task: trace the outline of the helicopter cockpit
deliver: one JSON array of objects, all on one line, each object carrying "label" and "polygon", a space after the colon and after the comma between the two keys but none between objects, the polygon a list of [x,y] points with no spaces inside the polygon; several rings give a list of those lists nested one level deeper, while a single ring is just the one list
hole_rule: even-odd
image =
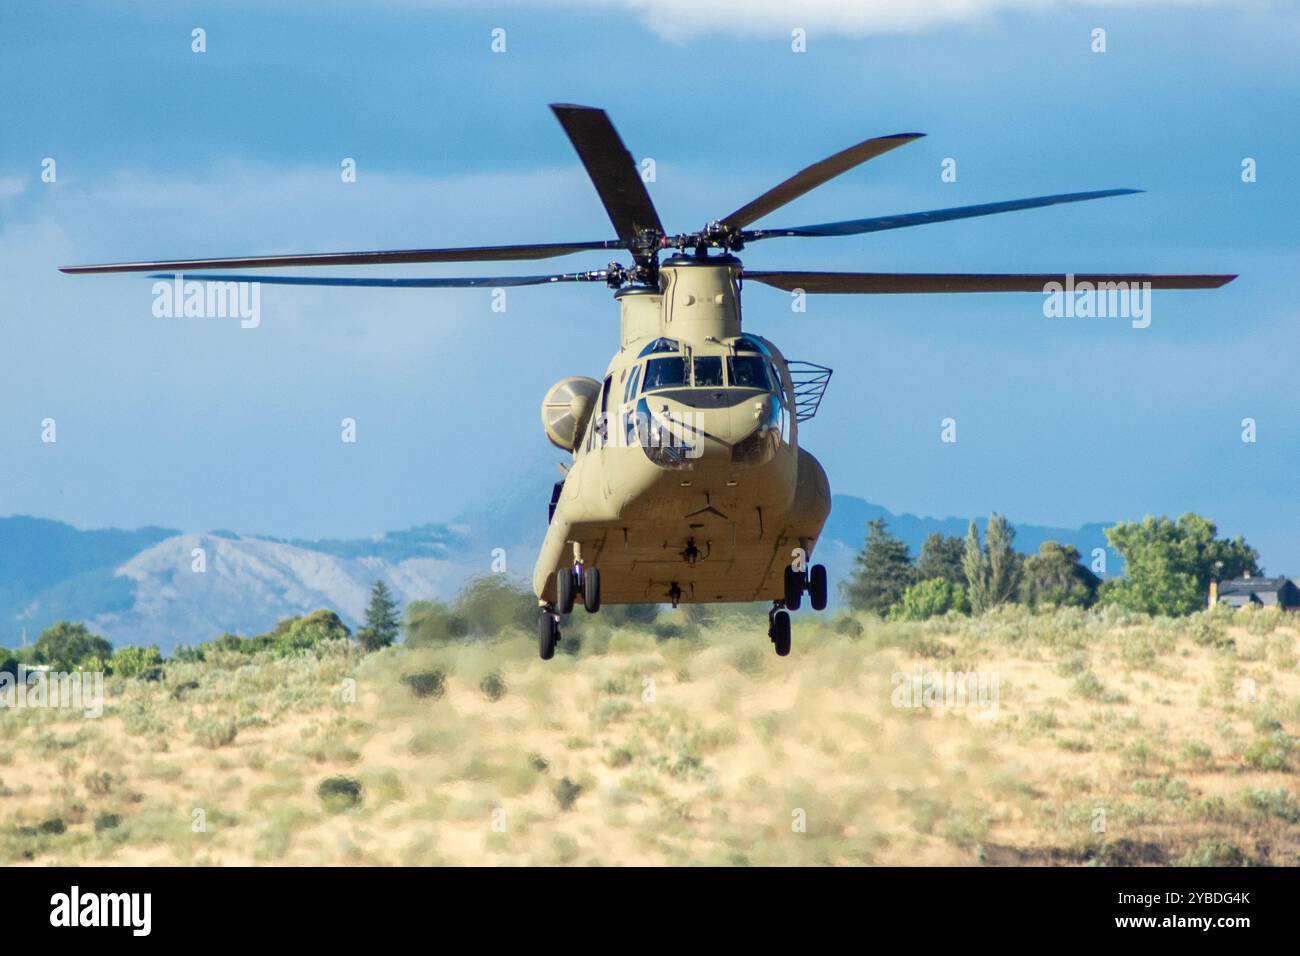
[{"label": "helicopter cockpit", "polygon": [[625,402],[637,395],[667,389],[696,388],[743,388],[775,392],[774,382],[779,382],[779,374],[769,368],[769,352],[759,341],[747,336],[739,336],[731,346],[730,354],[699,355],[691,353],[681,354],[680,343],[674,339],[659,338],[646,345],[637,356],[648,360],[642,365],[638,365],[629,376],[625,392]]}]

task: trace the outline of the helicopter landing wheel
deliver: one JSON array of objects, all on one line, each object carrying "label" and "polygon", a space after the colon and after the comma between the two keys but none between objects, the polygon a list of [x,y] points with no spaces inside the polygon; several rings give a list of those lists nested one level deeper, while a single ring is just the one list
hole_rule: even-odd
[{"label": "helicopter landing wheel", "polygon": [[805,589],[805,581],[803,572],[787,566],[784,572],[784,605],[791,610],[798,610],[801,604],[802,596]]},{"label": "helicopter landing wheel", "polygon": [[776,654],[782,657],[788,656],[791,649],[791,622],[789,612],[780,608],[773,613],[770,628],[770,635]]},{"label": "helicopter landing wheel", "polygon": [[556,608],[559,614],[568,614],[572,612],[574,606],[577,589],[578,578],[574,569],[565,567],[556,572]]},{"label": "helicopter landing wheel", "polygon": [[543,607],[540,612],[538,624],[539,654],[542,660],[549,660],[553,658],[557,646],[560,639],[560,628],[555,612],[549,607]]},{"label": "helicopter landing wheel", "polygon": [[827,602],[827,572],[825,566],[820,564],[811,566],[807,588],[812,609],[818,611],[826,610]]},{"label": "helicopter landing wheel", "polygon": [[594,567],[588,567],[583,570],[582,583],[583,602],[585,610],[589,613],[596,613],[600,608],[600,574],[598,569]]}]

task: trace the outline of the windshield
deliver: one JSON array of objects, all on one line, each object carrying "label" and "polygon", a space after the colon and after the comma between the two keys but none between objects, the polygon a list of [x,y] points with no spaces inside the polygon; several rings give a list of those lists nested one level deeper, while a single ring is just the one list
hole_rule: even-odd
[{"label": "windshield", "polygon": [[703,356],[694,358],[693,362],[694,370],[694,385],[698,387],[721,387],[723,383],[722,356]]},{"label": "windshield", "polygon": [[686,385],[687,376],[686,359],[680,356],[674,356],[650,359],[646,364],[643,390],[648,392],[657,389],[672,387],[681,387]]},{"label": "windshield", "polygon": [[764,360],[760,355],[743,354],[728,357],[728,362],[731,385],[735,387],[747,387],[770,390],[770,385]]},{"label": "windshield", "polygon": [[667,352],[678,352],[680,347],[678,341],[668,338],[660,337],[646,345],[640,352],[638,357],[643,357],[653,354]]}]

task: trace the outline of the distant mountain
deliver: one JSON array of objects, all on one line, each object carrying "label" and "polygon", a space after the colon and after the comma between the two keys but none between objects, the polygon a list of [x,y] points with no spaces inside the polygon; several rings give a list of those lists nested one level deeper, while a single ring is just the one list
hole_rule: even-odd
[{"label": "distant mountain", "polygon": [[[129,607],[108,608],[90,619],[91,627],[115,643],[153,642],[165,647],[205,641],[226,630],[247,635],[265,631],[281,617],[303,614],[322,607],[334,610],[353,625],[362,620],[373,582],[383,578],[401,603],[453,594],[467,576],[455,560],[418,555],[395,561],[390,548],[383,548],[390,556],[362,555],[343,557],[320,550],[265,539],[195,534],[171,537],[133,556],[117,570],[118,577],[132,584],[133,600]],[[202,549],[205,568],[201,573],[194,571],[195,549]]]},{"label": "distant mountain", "polygon": [[28,630],[33,636],[39,629],[58,619],[86,619],[106,610],[125,610],[133,603],[133,589],[129,581],[116,577],[115,570],[137,553],[179,533],[174,530],[150,527],[128,532],[114,529],[82,531],[60,522],[24,516],[0,518],[0,644],[17,644],[26,621],[32,622]]},{"label": "distant mountain", "polygon": [[[226,631],[250,635],[268,630],[279,618],[325,607],[336,611],[353,627],[361,620],[373,581],[385,579],[400,601],[452,597],[470,576],[491,570],[494,557],[504,557],[507,573],[523,581],[531,579],[531,568],[545,530],[551,478],[543,471],[529,470],[529,479],[515,485],[485,506],[453,520],[359,539],[289,540],[224,531],[195,534],[160,528],[82,531],[56,521],[19,516],[0,519],[0,644],[17,646],[25,629],[29,640],[58,619],[83,620],[115,644],[158,644],[162,649],[209,640]],[[833,582],[845,579],[863,542],[867,521],[880,516],[916,555],[929,532],[964,536],[968,519],[897,515],[857,497],[838,495],[815,557],[827,566]],[[1090,524],[1076,530],[1017,525],[1016,547],[1031,553],[1048,538],[1073,544],[1085,555],[1106,544],[1101,524]],[[202,549],[206,570],[193,570],[195,549]]]}]

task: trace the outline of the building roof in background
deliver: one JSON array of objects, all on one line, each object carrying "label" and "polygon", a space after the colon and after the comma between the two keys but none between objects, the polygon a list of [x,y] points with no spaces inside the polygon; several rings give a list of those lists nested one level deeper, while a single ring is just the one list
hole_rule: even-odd
[{"label": "building roof in background", "polygon": [[1288,607],[1300,606],[1300,585],[1285,576],[1271,577],[1242,577],[1218,583],[1218,601],[1234,606],[1239,606],[1249,603],[1258,603],[1264,605],[1281,604]]}]

